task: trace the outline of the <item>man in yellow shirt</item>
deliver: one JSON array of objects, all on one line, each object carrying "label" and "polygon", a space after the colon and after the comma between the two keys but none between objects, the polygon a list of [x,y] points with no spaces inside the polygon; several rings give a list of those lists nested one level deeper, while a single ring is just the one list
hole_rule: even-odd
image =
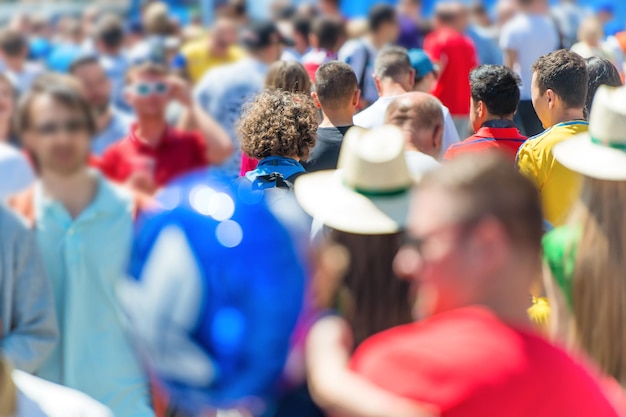
[{"label": "man in yellow shirt", "polygon": [[559,226],[565,222],[580,191],[580,176],[569,170],[555,160],[552,150],[555,145],[577,134],[588,130],[588,123],[584,120],[583,109],[587,93],[588,75],[585,60],[575,53],[565,50],[560,50],[541,57],[534,63],[531,89],[533,106],[546,131],[530,139],[520,148],[517,158],[518,169],[534,182],[540,191],[545,218],[554,226]]},{"label": "man in yellow shirt", "polygon": [[218,66],[230,63],[237,61],[245,56],[245,52],[236,44],[237,40],[237,28],[235,23],[230,18],[222,17],[217,20],[211,33],[207,39],[193,41],[182,48],[181,55],[184,61],[182,65],[193,84],[197,83],[207,71]]}]

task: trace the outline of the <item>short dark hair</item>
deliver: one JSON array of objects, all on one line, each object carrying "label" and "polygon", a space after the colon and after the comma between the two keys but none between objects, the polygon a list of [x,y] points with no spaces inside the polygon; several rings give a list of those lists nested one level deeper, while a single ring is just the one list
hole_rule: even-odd
[{"label": "short dark hair", "polygon": [[78,112],[82,114],[86,123],[89,134],[94,135],[97,129],[94,116],[88,103],[84,97],[78,83],[73,77],[55,74],[51,74],[48,78],[45,77],[34,84],[33,88],[24,95],[20,101],[18,108],[16,120],[16,127],[18,132],[24,132],[32,128],[32,119],[31,108],[34,102],[38,97],[48,95],[63,106]]},{"label": "short dark hair", "polygon": [[413,68],[412,68],[408,52],[404,47],[389,46],[382,49],[376,57],[374,68],[374,73],[379,79],[388,78],[395,79],[400,76],[408,74]]},{"label": "short dark hair", "polygon": [[308,41],[308,38],[311,32],[311,20],[309,17],[299,14],[297,14],[293,19],[293,28],[294,32],[299,34],[303,37]]},{"label": "short dark hair", "polygon": [[25,36],[20,31],[12,29],[5,29],[0,32],[0,50],[8,56],[12,57],[16,57],[24,53],[24,52],[28,47],[28,42]]},{"label": "short dark hair", "polygon": [[340,18],[328,16],[322,16],[315,19],[313,23],[311,32],[318,38],[318,47],[323,49],[334,50],[339,46],[338,44],[344,32],[344,25]]},{"label": "short dark hair", "polygon": [[579,54],[563,49],[548,54],[541,57],[532,65],[532,70],[536,75],[537,85],[542,96],[550,88],[564,103],[567,108],[584,108],[587,93],[589,77],[585,60]]},{"label": "short dark hair", "polygon": [[475,102],[482,101],[491,115],[500,116],[508,116],[512,115],[516,112],[520,99],[520,92],[519,87],[521,83],[520,77],[507,67],[496,65],[483,65],[472,70],[470,74],[470,81],[471,97]]},{"label": "short dark hair", "polygon": [[331,61],[319,67],[316,73],[314,89],[323,108],[338,109],[348,104],[358,87],[358,81],[355,73],[351,66],[345,63],[337,61]]},{"label": "short dark hair", "polygon": [[122,22],[116,15],[106,15],[100,19],[95,31],[95,37],[107,47],[113,49],[121,47],[124,40],[124,27]]},{"label": "short dark hair", "polygon": [[623,85],[620,75],[615,65],[605,58],[595,57],[591,57],[586,59],[588,74],[589,74],[588,91],[584,110],[586,118],[589,115],[593,101],[598,88],[602,85],[606,85],[612,87],[618,87]]},{"label": "short dark hair", "polygon": [[100,62],[97,56],[93,54],[89,54],[87,55],[81,56],[76,59],[70,64],[69,69],[69,73],[73,75],[80,68],[86,66],[95,64],[100,66]]},{"label": "short dark hair", "polygon": [[368,17],[368,26],[369,30],[373,32],[377,32],[381,26],[387,23],[392,23],[396,22],[397,17],[396,10],[391,5],[385,4],[376,4],[369,10]]},{"label": "short dark hair", "polygon": [[252,102],[246,104],[238,126],[238,131],[241,137],[241,148],[247,156],[257,159],[261,159],[271,156],[297,157],[303,160],[307,159],[311,150],[315,145],[317,135],[318,119],[318,112],[309,96],[302,94],[279,90],[267,90],[254,98]]}]

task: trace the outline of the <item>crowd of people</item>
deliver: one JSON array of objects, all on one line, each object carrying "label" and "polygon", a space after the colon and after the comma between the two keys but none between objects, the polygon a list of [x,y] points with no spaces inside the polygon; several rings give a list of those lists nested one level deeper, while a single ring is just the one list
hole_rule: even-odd
[{"label": "crowd of people", "polygon": [[589,11],[568,0],[550,8],[548,0],[502,0],[490,11],[482,3],[438,2],[431,20],[422,16],[420,0],[374,5],[363,20],[343,17],[339,0],[321,0],[298,6],[276,0],[269,20],[250,20],[243,0],[222,1],[211,28],[194,19],[181,26],[163,2],[147,0],[137,21],[90,6],[79,16],[17,15],[0,32],[0,410],[3,417],[76,416],[158,417],[216,415],[279,417],[304,416],[384,417],[471,416],[626,416],[626,222],[623,217],[626,199],[626,27],[612,28],[610,5]]}]

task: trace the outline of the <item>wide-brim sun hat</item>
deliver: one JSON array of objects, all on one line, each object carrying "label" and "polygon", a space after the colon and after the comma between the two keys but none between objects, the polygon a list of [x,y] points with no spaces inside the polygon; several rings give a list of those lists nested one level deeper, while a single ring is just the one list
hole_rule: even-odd
[{"label": "wide-brim sun hat", "polygon": [[301,176],[296,182],[294,187],[297,200],[308,214],[325,225],[334,229],[349,233],[370,235],[395,233],[403,230],[406,225],[411,197],[411,190],[415,182],[409,171],[404,154],[404,138],[402,132],[394,126],[384,126],[370,131],[357,127],[351,128],[345,135],[340,154],[337,170],[322,171]]},{"label": "wide-brim sun hat", "polygon": [[613,181],[626,181],[626,87],[613,87],[601,86],[598,90],[594,99],[590,115],[588,132],[581,133],[556,145],[553,149],[554,157],[564,166],[573,171],[592,178]]}]

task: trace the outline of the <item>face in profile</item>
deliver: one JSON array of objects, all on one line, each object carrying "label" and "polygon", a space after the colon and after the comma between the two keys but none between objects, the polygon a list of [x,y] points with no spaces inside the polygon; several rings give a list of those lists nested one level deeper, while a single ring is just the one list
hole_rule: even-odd
[{"label": "face in profile", "polygon": [[465,261],[467,256],[463,237],[464,225],[453,220],[450,209],[455,202],[446,192],[431,187],[418,190],[412,207],[407,234],[407,243],[400,251],[394,264],[396,274],[409,280],[414,284],[417,295],[415,314],[421,318],[452,309],[461,304],[463,288],[458,281],[468,278]]},{"label": "face in profile", "polygon": [[547,119],[547,115],[549,110],[548,98],[545,91],[542,95],[540,89],[537,82],[537,75],[538,74],[534,73],[532,78],[531,89],[532,99],[532,103],[536,113],[544,128],[548,128],[550,127],[549,123]]},{"label": "face in profile", "polygon": [[35,97],[30,107],[30,122],[23,136],[27,148],[34,156],[41,171],[53,172],[58,175],[69,176],[77,172],[86,166],[90,152],[91,138],[87,119],[83,111],[77,108],[72,108],[49,95],[43,94]]}]

